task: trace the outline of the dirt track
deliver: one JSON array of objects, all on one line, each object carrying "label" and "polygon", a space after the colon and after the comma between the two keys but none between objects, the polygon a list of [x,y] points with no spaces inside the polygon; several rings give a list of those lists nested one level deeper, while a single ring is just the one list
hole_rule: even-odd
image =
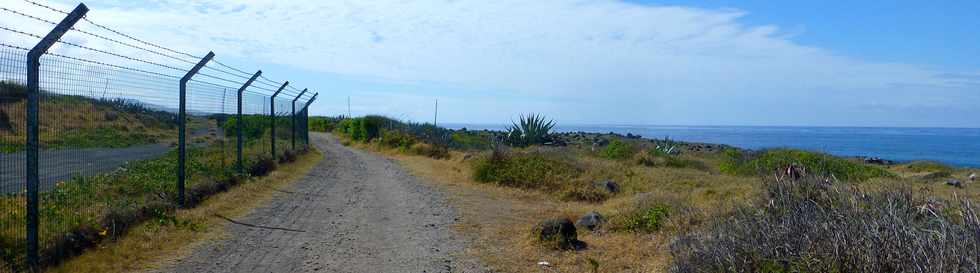
[{"label": "dirt track", "polygon": [[442,192],[421,182],[387,159],[343,146],[330,135],[313,134],[311,140],[326,156],[311,172],[275,197],[272,201],[239,219],[230,219],[227,229],[229,236],[225,239],[207,243],[192,251],[189,256],[165,267],[164,272],[479,272],[484,271],[469,259],[458,257],[464,241],[449,229],[456,219]]}]

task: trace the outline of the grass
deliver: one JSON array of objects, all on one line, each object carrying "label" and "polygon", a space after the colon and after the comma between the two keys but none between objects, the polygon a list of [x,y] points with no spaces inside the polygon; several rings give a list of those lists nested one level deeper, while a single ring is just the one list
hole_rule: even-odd
[{"label": "grass", "polygon": [[[40,239],[43,256],[49,264],[56,263],[63,258],[75,255],[92,244],[107,238],[117,238],[123,234],[133,225],[158,215],[172,212],[176,203],[176,150],[157,158],[130,162],[113,172],[98,175],[72,178],[68,181],[58,182],[54,189],[41,193],[40,224]],[[220,140],[201,146],[190,145],[188,151],[187,203],[192,206],[210,195],[227,189],[250,175],[238,176],[233,168],[234,149]],[[24,246],[23,234],[24,208],[22,195],[0,196],[0,206],[6,207],[8,211],[0,216],[0,255],[7,266],[21,264]],[[267,141],[249,143],[243,153],[248,160],[244,167],[255,175],[262,175],[276,166],[260,155],[266,152]]]},{"label": "grass", "polygon": [[[116,148],[169,141],[176,138],[176,124],[174,114],[150,109],[143,105],[125,100],[95,99],[77,96],[47,94],[42,97],[40,105],[39,137],[41,149],[86,148],[101,147]],[[26,137],[26,119],[24,111],[26,102],[22,97],[7,97],[0,99],[0,129],[3,133],[0,139],[0,152],[9,153],[23,150]]]},{"label": "grass", "polygon": [[765,185],[766,193],[750,205],[739,206],[732,215],[712,221],[706,230],[680,236],[670,248],[675,259],[671,272],[908,272],[975,272],[980,269],[980,261],[975,250],[980,246],[980,222],[975,206],[965,200],[944,201],[909,188],[894,187],[873,191],[863,191],[818,177],[809,177],[798,180],[782,179],[769,180]]},{"label": "grass", "polygon": [[725,152],[730,158],[720,166],[721,170],[729,174],[738,175],[766,175],[783,171],[790,166],[800,166],[808,173],[819,175],[832,176],[841,180],[859,182],[874,178],[896,176],[887,170],[879,167],[855,162],[821,153],[791,149],[774,149],[757,152],[746,152],[730,149]]},{"label": "grass", "polygon": [[168,261],[186,255],[194,246],[209,239],[222,236],[223,232],[221,228],[227,222],[214,216],[219,215],[234,218],[243,215],[252,208],[260,206],[276,194],[276,190],[286,186],[295,181],[310,170],[323,157],[317,150],[298,156],[296,163],[287,164],[263,177],[247,180],[238,186],[225,192],[214,195],[192,209],[180,210],[155,218],[155,221],[146,221],[131,228],[125,235],[106,243],[95,249],[48,270],[48,272],[98,272],[102,273],[129,272],[152,269]]},{"label": "grass", "polygon": [[[807,272],[802,265],[819,265],[817,272],[870,272],[909,267],[899,258],[889,261],[874,261],[867,248],[857,245],[849,247],[850,267],[838,268],[813,262],[832,260],[825,248],[831,242],[842,244],[850,242],[829,240],[805,242],[791,241],[800,234],[817,237],[821,234],[804,228],[812,226],[846,235],[842,237],[889,247],[903,240],[899,238],[886,241],[859,233],[874,231],[859,223],[888,223],[895,233],[914,234],[921,246],[936,247],[925,234],[930,229],[964,242],[972,239],[963,237],[963,215],[970,216],[971,211],[958,209],[961,201],[980,200],[980,187],[967,182],[963,188],[950,187],[940,181],[909,174],[940,171],[962,180],[977,169],[967,169],[917,162],[885,167],[808,151],[778,149],[755,152],[732,150],[722,152],[692,150],[684,143],[672,143],[673,151],[669,153],[653,147],[661,142],[613,137],[609,145],[593,150],[591,141],[570,143],[568,147],[544,147],[510,148],[489,144],[485,149],[450,149],[448,157],[436,159],[407,152],[392,145],[351,144],[394,158],[413,173],[451,192],[451,202],[461,215],[456,230],[471,237],[472,242],[466,252],[498,272],[734,272],[725,268],[740,268],[742,272]],[[579,231],[577,236],[589,246],[580,251],[559,251],[540,244],[525,234],[545,219],[574,219],[590,211],[597,211],[608,219],[596,232]],[[772,192],[773,184],[763,179],[783,172],[790,166],[811,176],[824,175],[835,177],[839,182],[827,189],[808,188],[794,192],[811,194],[814,198],[835,198],[844,203],[821,203],[820,199],[794,198],[805,201],[777,204],[778,210],[770,209],[768,202],[780,202]],[[823,249],[772,256],[761,250],[779,248],[743,238],[771,238],[797,246],[814,245]],[[725,242],[718,235],[742,235],[725,247],[763,252],[719,252],[706,257],[685,255],[703,245],[717,246]],[[907,208],[939,205],[934,211],[938,216],[923,217],[921,213],[905,210],[895,214],[884,213],[888,204]],[[607,180],[617,181],[622,191],[613,194],[596,188],[591,182]],[[754,267],[734,267],[721,257],[748,257],[755,260]],[[836,216],[791,218],[794,211],[816,211]],[[948,259],[949,249],[923,248],[919,253],[943,253],[938,259]],[[909,257],[916,255],[914,250],[894,250],[887,257]],[[495,135],[487,132],[458,131],[453,134],[473,137]],[[956,248],[961,257],[975,257],[975,251],[968,248]],[[544,270],[535,264],[545,260],[554,266]],[[896,189],[916,189],[914,194],[897,194]],[[827,206],[819,208],[801,208],[809,202]],[[947,267],[933,267],[929,270],[952,271]],[[630,152],[614,152],[625,146],[631,147]],[[764,219],[769,225],[749,225]],[[611,145],[618,140],[625,145]]]}]

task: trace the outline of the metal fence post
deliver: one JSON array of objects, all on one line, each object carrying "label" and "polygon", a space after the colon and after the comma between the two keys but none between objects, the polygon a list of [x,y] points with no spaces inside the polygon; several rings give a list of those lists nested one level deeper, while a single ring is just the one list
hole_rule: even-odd
[{"label": "metal fence post", "polygon": [[243,162],[243,138],[242,133],[244,125],[244,121],[242,115],[242,107],[243,93],[245,89],[249,86],[263,73],[259,70],[242,86],[239,89],[237,93],[237,117],[236,121],[237,149],[237,155],[236,168],[240,174],[244,173]]},{"label": "metal fence post", "polygon": [[273,160],[277,160],[276,145],[276,121],[277,119],[275,109],[275,98],[284,88],[288,86],[289,82],[287,80],[272,96],[270,99],[271,117],[271,152]]},{"label": "metal fence post", "polygon": [[297,100],[305,94],[308,90],[309,89],[304,89],[303,91],[292,100],[291,123],[291,149],[294,150],[296,149],[296,109],[295,105]]},{"label": "metal fence post", "polygon": [[198,71],[206,65],[215,55],[213,52],[209,52],[206,56],[181,78],[179,88],[179,97],[178,130],[178,182],[177,186],[178,196],[178,202],[181,207],[186,206],[185,201],[186,145],[186,90],[187,84]]},{"label": "metal fence post", "polygon": [[303,109],[303,111],[305,123],[303,126],[305,126],[304,135],[304,139],[306,147],[308,148],[309,144],[309,117],[308,108],[317,98],[319,93],[315,93],[311,99],[307,101]]},{"label": "metal fence post", "polygon": [[26,188],[27,194],[26,199],[26,261],[33,272],[38,272],[40,268],[39,249],[39,179],[39,116],[40,90],[40,59],[48,50],[55,43],[81,19],[89,10],[84,4],[80,4],[71,12],[37,44],[30,50],[27,56],[27,84],[28,88],[26,114],[26,145],[25,149],[26,157],[25,167],[26,173]]}]

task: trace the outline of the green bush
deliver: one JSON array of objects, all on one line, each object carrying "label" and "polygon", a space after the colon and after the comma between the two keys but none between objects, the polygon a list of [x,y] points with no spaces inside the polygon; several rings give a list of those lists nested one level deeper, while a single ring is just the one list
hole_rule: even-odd
[{"label": "green bush", "polygon": [[501,185],[520,188],[553,188],[579,175],[580,170],[571,163],[555,157],[536,152],[528,152],[494,156],[476,161],[474,176],[475,181],[494,183]]},{"label": "green bush", "polygon": [[380,141],[381,144],[389,148],[398,148],[402,150],[407,150],[413,146],[416,142],[415,138],[411,135],[407,133],[397,130],[382,130]]},{"label": "green bush", "polygon": [[658,204],[651,207],[637,211],[627,216],[623,224],[624,229],[631,232],[639,232],[650,233],[658,231],[664,226],[664,223],[670,215],[670,206],[663,204]]},{"label": "green bush", "polygon": [[[270,128],[271,124],[269,117],[262,115],[243,115],[242,118],[243,122],[242,133],[243,138],[247,140],[250,139],[258,139]],[[222,128],[226,137],[233,137],[237,136],[237,130],[238,122],[236,117],[232,116],[224,121]]]},{"label": "green bush", "polygon": [[748,153],[729,148],[725,153],[728,158],[721,164],[720,168],[723,172],[735,175],[763,175],[779,171],[791,165],[803,166],[810,173],[816,175],[832,176],[844,181],[855,181],[859,182],[878,177],[890,177],[894,175],[886,170],[878,167],[863,164],[821,153],[790,149],[775,149],[752,153]]},{"label": "green bush", "polygon": [[938,162],[932,161],[916,161],[908,164],[906,167],[909,171],[918,172],[943,172],[948,173],[953,171],[953,168],[947,165]]},{"label": "green bush", "polygon": [[630,144],[622,141],[618,139],[613,139],[606,147],[601,150],[600,155],[605,158],[617,160],[621,160],[629,158],[634,152],[633,146]]}]

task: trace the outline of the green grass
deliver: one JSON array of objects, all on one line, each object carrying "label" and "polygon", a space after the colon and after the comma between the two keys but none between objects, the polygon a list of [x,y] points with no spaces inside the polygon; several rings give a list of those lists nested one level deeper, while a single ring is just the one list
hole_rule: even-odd
[{"label": "green grass", "polygon": [[634,154],[634,150],[632,145],[618,139],[613,139],[608,145],[601,150],[600,155],[605,158],[609,159],[620,160],[624,160],[630,158]]},{"label": "green grass", "polygon": [[48,149],[81,148],[92,148],[96,147],[109,148],[123,148],[138,145],[155,143],[157,139],[150,135],[142,132],[128,132],[115,128],[84,128],[63,133],[59,138],[54,138],[46,142],[41,148]]},{"label": "green grass", "polygon": [[747,153],[731,149],[725,151],[729,158],[719,166],[723,172],[736,175],[763,175],[776,172],[793,164],[805,167],[809,173],[817,175],[831,175],[841,180],[859,182],[878,177],[894,177],[892,173],[880,167],[849,161],[845,159],[821,153],[791,149],[778,149],[766,150],[755,153]]},{"label": "green grass", "polygon": [[906,165],[906,169],[913,172],[951,172],[955,169],[947,165],[938,162],[932,161],[916,161],[910,163]]},{"label": "green grass", "polygon": [[555,189],[572,178],[577,177],[582,172],[573,164],[565,160],[539,152],[516,152],[503,155],[498,155],[478,160],[475,166],[474,179],[479,182],[492,183],[511,187],[535,189]]},{"label": "green grass", "polygon": [[[168,220],[166,216],[176,203],[176,184],[177,152],[173,150],[157,158],[130,162],[113,172],[91,176],[77,177],[56,183],[55,188],[40,194],[40,239],[43,252],[51,255],[65,243],[67,236],[83,241],[96,241],[122,235],[127,226],[146,219]],[[197,201],[227,186],[228,181],[237,181],[241,178],[234,169],[234,149],[226,143],[215,142],[203,147],[190,146],[188,150],[187,191],[188,199]],[[0,217],[0,263],[8,265],[17,264],[23,259],[25,211],[23,194],[0,196],[0,205],[5,211]],[[246,171],[260,164],[268,164],[267,140],[246,146],[244,151]],[[272,164],[261,168],[275,168]]]}]

